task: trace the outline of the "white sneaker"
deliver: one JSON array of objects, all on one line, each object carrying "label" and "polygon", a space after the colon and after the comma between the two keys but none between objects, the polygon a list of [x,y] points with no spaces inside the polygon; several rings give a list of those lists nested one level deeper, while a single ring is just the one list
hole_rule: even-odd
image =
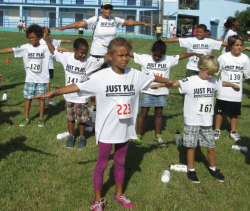
[{"label": "white sneaker", "polygon": [[247,31],[247,34],[250,34],[250,31]]},{"label": "white sneaker", "polygon": [[161,134],[157,134],[156,136],[155,134],[154,140],[157,141],[158,145],[161,146],[167,146],[167,145],[164,141]]},{"label": "white sneaker", "polygon": [[217,129],[215,129],[214,132],[214,139],[217,140],[219,139],[221,135],[221,131]]},{"label": "white sneaker", "polygon": [[233,132],[231,131],[229,136],[233,139],[234,139],[235,143],[236,142],[241,140],[240,134],[239,136],[238,131]]}]

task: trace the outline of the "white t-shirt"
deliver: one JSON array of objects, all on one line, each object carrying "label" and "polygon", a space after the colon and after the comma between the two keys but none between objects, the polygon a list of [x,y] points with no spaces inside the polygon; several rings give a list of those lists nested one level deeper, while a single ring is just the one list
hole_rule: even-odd
[{"label": "white t-shirt", "polygon": [[[230,36],[237,35],[237,32],[230,29],[229,29],[224,39],[224,42],[228,42],[228,39]],[[222,54],[226,53],[226,47],[224,47],[222,51]]]},{"label": "white t-shirt", "polygon": [[[55,58],[54,55],[50,53],[49,64],[49,69],[54,69]],[[61,43],[61,40],[54,39],[50,39],[52,44],[55,48],[59,47]],[[44,39],[40,39],[40,44],[43,45],[47,45],[46,41]]]},{"label": "white t-shirt", "polygon": [[17,57],[22,57],[23,61],[24,67],[26,74],[25,82],[42,83],[48,83],[49,81],[49,69],[48,71],[49,65],[49,55],[50,53],[48,47],[44,45],[40,45],[39,47],[34,47],[30,44],[25,44],[18,47],[13,48],[14,56]]},{"label": "white t-shirt", "polygon": [[[152,56],[152,55],[134,53],[134,59],[135,63],[140,64],[142,72],[146,73],[147,74],[152,74],[161,77],[165,78],[169,78],[170,72],[170,68],[173,66],[178,64],[179,59],[179,55],[173,56],[165,56],[165,54],[159,62],[155,62]],[[169,89],[165,87],[161,87],[163,88],[153,89],[149,88],[146,90],[144,90],[141,92],[153,95],[168,95],[169,93]],[[152,81],[152,86],[153,84],[157,84],[159,83],[153,82]]]},{"label": "white t-shirt", "polygon": [[241,102],[242,100],[242,91],[243,73],[246,79],[250,78],[250,62],[249,57],[242,53],[239,57],[236,57],[231,54],[231,52],[227,52],[227,53],[221,55],[218,59],[218,60],[220,64],[220,69],[221,73],[220,80],[236,84],[240,87],[240,91],[235,91],[233,88],[229,87],[224,87],[218,92],[217,93],[217,99],[234,102]]},{"label": "white t-shirt", "polygon": [[[72,84],[79,83],[82,77],[85,77],[90,74],[97,69],[101,67],[104,62],[104,58],[95,58],[91,56],[87,56],[83,61],[77,60],[74,57],[74,53],[72,52],[63,52],[56,50],[55,49],[54,54],[57,60],[58,61],[62,64],[65,72],[65,86]],[[77,103],[88,103],[88,97],[92,96],[91,95],[87,95],[82,93],[83,92],[79,92],[75,93],[65,94],[64,95],[65,100],[70,102]]]},{"label": "white t-shirt", "polygon": [[107,47],[112,39],[115,38],[116,34],[116,28],[120,28],[124,23],[125,20],[117,17],[114,17],[110,16],[109,19],[105,19],[100,16],[99,15],[99,20],[97,24],[96,24],[98,17],[94,16],[86,20],[86,21],[88,25],[88,29],[92,29],[96,26],[94,33],[93,40],[90,52],[91,55],[98,55],[102,56],[106,55],[107,51]]},{"label": "white t-shirt", "polygon": [[79,28],[79,31],[83,31],[85,29],[83,28]]},{"label": "white t-shirt", "polygon": [[[95,128],[96,138],[96,144],[99,141],[103,143],[123,143],[131,139],[137,139],[135,128],[135,125],[138,111],[139,101],[139,94],[141,90],[147,88],[150,83],[156,78],[152,75],[148,75],[132,68],[125,68],[125,73],[121,75],[116,73],[110,68],[105,68],[91,75],[89,80],[88,80],[83,83],[77,84],[80,90],[86,93],[94,94],[96,97],[97,108]],[[126,114],[131,116],[130,118],[120,119]]]},{"label": "white t-shirt", "polygon": [[[180,47],[184,47],[188,49],[188,53],[198,53],[206,55],[210,55],[213,49],[218,50],[220,50],[222,43],[222,41],[217,41],[209,38],[205,38],[201,40],[197,39],[197,37],[194,37],[190,38],[179,38]],[[189,56],[189,61],[186,67],[186,68],[191,70],[198,71],[198,65],[199,57],[195,56],[191,56],[190,58]]]},{"label": "white t-shirt", "polygon": [[185,94],[184,107],[184,121],[186,125],[197,126],[212,126],[214,107],[214,92],[220,90],[222,86],[222,82],[217,80],[213,77],[208,80],[204,80],[197,76],[193,76],[179,80],[181,86],[179,88],[180,93]]}]

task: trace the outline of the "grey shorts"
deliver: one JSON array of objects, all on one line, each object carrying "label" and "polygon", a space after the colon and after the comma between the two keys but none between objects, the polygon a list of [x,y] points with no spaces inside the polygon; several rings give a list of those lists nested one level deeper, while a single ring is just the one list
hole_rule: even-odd
[{"label": "grey shorts", "polygon": [[66,119],[69,121],[77,121],[79,123],[86,123],[88,121],[89,115],[88,107],[88,103],[74,103],[65,101],[66,113]]},{"label": "grey shorts", "polygon": [[215,148],[215,141],[212,126],[195,126],[185,125],[184,128],[183,141],[183,145],[186,147],[197,147],[197,144],[199,140],[199,145],[202,146],[210,148]]}]

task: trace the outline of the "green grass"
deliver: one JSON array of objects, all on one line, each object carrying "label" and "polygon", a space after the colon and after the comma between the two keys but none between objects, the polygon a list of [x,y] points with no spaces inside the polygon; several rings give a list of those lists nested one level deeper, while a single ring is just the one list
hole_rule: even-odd
[{"label": "green grass", "polygon": [[[56,134],[67,131],[67,122],[65,118],[64,103],[63,96],[58,96],[52,100],[58,104],[55,108],[46,103],[45,112],[45,129],[37,128],[37,122],[39,115],[39,107],[37,102],[33,101],[30,113],[31,123],[25,128],[20,128],[18,124],[24,116],[24,107],[23,88],[25,76],[22,59],[13,57],[13,54],[0,55],[1,68],[0,72],[6,80],[0,86],[0,97],[6,90],[8,94],[8,100],[0,103],[0,210],[6,211],[23,210],[61,211],[89,210],[90,204],[94,197],[93,188],[93,174],[98,153],[98,149],[95,143],[94,133],[86,132],[87,146],[84,150],[70,149],[65,148],[66,139],[57,141]],[[169,144],[169,148],[158,148],[153,140],[154,132],[154,118],[153,109],[151,109],[144,126],[143,139],[143,146],[137,149],[132,141],[128,150],[126,164],[126,174],[124,186],[126,194],[135,204],[138,211],[192,210],[249,210],[250,168],[249,152],[243,153],[230,149],[234,142],[229,136],[230,124],[227,118],[223,119],[222,138],[216,142],[217,162],[217,167],[220,168],[226,179],[223,185],[211,177],[207,169],[208,162],[205,148],[197,148],[195,166],[201,183],[197,185],[192,184],[186,177],[185,173],[171,171],[171,178],[169,183],[165,184],[161,182],[161,174],[167,169],[170,164],[186,164],[186,148],[179,148],[174,144],[175,130],[183,131],[183,99],[176,88],[172,88],[168,97],[168,104],[164,109],[163,134],[164,138]],[[238,129],[243,139],[239,144],[250,147],[249,115],[249,86],[244,82],[242,113],[238,120]],[[107,199],[106,210],[110,211],[125,210],[117,202],[113,202],[112,198],[115,190],[113,171],[113,155],[110,155],[109,165],[104,174],[103,196]],[[8,47],[14,47],[29,42],[23,34],[4,32],[0,35],[1,49]],[[149,54],[154,40],[133,39],[134,51]],[[56,62],[54,78],[51,82],[52,87],[64,87],[64,73],[61,65]],[[181,60],[179,64],[171,69],[171,79],[180,79],[185,76],[187,60]],[[179,47],[178,43],[168,44],[167,55],[185,53],[186,49]],[[53,38],[75,40],[76,36],[55,36]],[[141,69],[131,60],[129,66]],[[214,51],[214,56],[219,56],[221,51]],[[63,46],[70,48],[72,46],[64,43]],[[75,134],[79,137],[79,133],[76,127]],[[11,63],[6,64],[7,57]],[[91,38],[86,37],[90,44]]]}]

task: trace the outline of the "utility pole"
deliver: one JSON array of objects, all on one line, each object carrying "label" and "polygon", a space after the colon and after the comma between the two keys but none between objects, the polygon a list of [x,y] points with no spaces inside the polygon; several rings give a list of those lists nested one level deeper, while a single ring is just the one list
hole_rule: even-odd
[{"label": "utility pole", "polygon": [[162,27],[163,27],[163,10],[164,0],[160,0],[160,20],[159,21]]}]

